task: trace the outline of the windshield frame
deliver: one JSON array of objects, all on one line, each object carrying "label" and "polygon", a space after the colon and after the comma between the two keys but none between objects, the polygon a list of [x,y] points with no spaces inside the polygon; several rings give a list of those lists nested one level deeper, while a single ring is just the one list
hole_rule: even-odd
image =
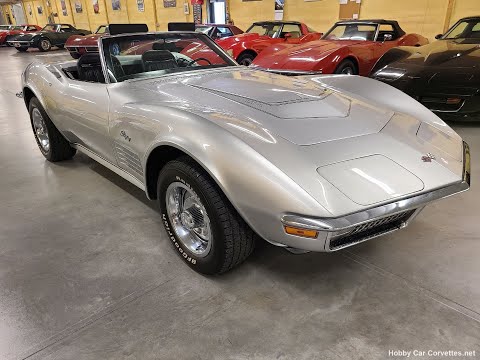
[{"label": "windshield frame", "polygon": [[480,24],[480,18],[463,18],[458,21],[441,37],[437,40],[476,40],[480,41],[480,39],[476,38],[462,37],[448,37],[455,29],[463,23],[467,23],[467,28],[471,22],[472,23]]},{"label": "windshield frame", "polygon": [[[357,21],[341,21],[343,22],[338,22],[333,25],[321,38],[322,40],[337,41],[361,41],[368,42],[366,41],[376,42],[378,38],[380,26],[381,24],[377,22]],[[362,40],[342,39],[334,39],[336,40],[326,38],[336,27],[352,25],[352,24],[357,25],[361,25],[374,26],[376,27],[375,34],[373,40]]]},{"label": "windshield frame", "polygon": [[169,32],[149,32],[147,33],[123,34],[104,36],[100,37],[97,41],[103,73],[105,78],[105,84],[112,84],[132,81],[141,80],[150,80],[156,78],[161,78],[166,76],[177,75],[188,73],[191,71],[195,71],[208,70],[208,68],[201,68],[189,70],[184,72],[171,73],[155,75],[148,77],[133,78],[124,80],[120,82],[115,81],[111,81],[111,77],[109,75],[109,70],[106,59],[104,43],[110,39],[115,38],[132,38],[146,36],[155,36],[161,39],[174,38],[186,34],[190,35],[194,38],[200,39],[203,42],[217,51],[219,56],[224,60],[227,66],[232,66],[239,67],[239,65],[214,41],[206,34],[193,31],[171,31]]}]

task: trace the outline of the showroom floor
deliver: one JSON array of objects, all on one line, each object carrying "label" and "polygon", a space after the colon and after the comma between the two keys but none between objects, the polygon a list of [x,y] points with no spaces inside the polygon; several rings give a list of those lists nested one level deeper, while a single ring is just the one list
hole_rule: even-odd
[{"label": "showroom floor", "polygon": [[149,202],[141,191],[100,165],[80,154],[71,161],[54,164],[46,162],[35,144],[23,100],[14,96],[20,89],[20,73],[29,62],[46,58],[69,59],[65,51],[18,53],[12,48],[0,48],[0,113],[0,359],[384,359],[388,358],[388,350],[476,350],[480,359],[480,186],[480,124],[453,124],[455,128],[471,146],[473,188],[468,192],[432,205],[407,229],[338,253],[295,255],[263,243],[245,264],[221,277],[204,277],[192,271],[178,259],[166,237],[155,203]]}]

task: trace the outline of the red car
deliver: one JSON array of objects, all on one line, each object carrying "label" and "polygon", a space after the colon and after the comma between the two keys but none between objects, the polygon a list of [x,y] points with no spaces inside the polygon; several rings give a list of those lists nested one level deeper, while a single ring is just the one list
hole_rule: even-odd
[{"label": "red car", "polygon": [[275,44],[301,44],[320,39],[321,33],[316,32],[303,23],[292,21],[266,21],[253,23],[245,33],[223,39],[216,40],[217,44],[225,50],[240,64],[248,66],[263,50]]},{"label": "red car", "polygon": [[70,53],[70,54],[74,59],[78,59],[82,55],[87,52],[98,52],[98,38],[105,34],[109,34],[109,25],[102,25],[97,28],[96,32],[85,36],[75,35],[69,37],[66,42],[65,47]]},{"label": "red car", "polygon": [[3,45],[7,44],[8,39],[13,36],[25,33],[32,32],[36,32],[41,30],[41,27],[40,27],[36,25],[24,24],[26,25],[0,25],[0,46]]},{"label": "red car", "polygon": [[196,24],[195,27],[195,31],[204,33],[210,37],[215,40],[240,34],[244,31],[233,25],[223,24]]},{"label": "red car", "polygon": [[399,46],[419,46],[428,44],[428,39],[418,34],[407,34],[402,30],[397,21],[385,20],[356,20],[337,22],[320,40],[299,45],[283,44],[274,45],[265,50],[253,61],[253,66],[270,71],[290,75],[294,75],[298,73],[306,73],[347,74],[368,76],[376,61],[391,48]]}]

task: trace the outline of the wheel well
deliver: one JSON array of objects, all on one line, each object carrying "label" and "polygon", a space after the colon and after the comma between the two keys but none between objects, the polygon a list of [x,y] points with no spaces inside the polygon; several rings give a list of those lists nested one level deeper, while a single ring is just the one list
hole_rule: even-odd
[{"label": "wheel well", "polygon": [[25,104],[28,110],[30,101],[34,96],[35,98],[35,95],[32,90],[31,90],[27,87],[26,86],[23,90],[23,97]]},{"label": "wheel well", "polygon": [[255,58],[258,54],[255,51],[251,50],[246,50],[242,51],[237,57],[237,61],[242,55],[246,54],[250,54],[254,56]]},{"label": "wheel well", "polygon": [[359,64],[356,58],[352,56],[350,56],[346,57],[343,61],[342,59],[342,62],[340,62],[339,67],[341,63],[342,63],[346,60],[348,60],[352,61],[355,66],[357,73],[359,73]]},{"label": "wheel well", "polygon": [[162,145],[154,149],[150,154],[147,160],[146,167],[146,191],[149,199],[157,199],[157,182],[158,176],[162,168],[170,161],[182,156],[189,156],[189,155],[175,147],[166,145]]}]

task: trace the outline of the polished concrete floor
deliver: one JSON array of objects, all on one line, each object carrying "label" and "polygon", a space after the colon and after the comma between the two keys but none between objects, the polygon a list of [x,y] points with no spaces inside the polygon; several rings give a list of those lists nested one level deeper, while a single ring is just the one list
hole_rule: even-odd
[{"label": "polished concrete floor", "polygon": [[469,192],[439,202],[424,211],[410,227],[393,235],[371,241],[346,251],[330,254],[315,253],[294,255],[267,244],[262,244],[244,265],[222,276],[206,277],[196,274],[179,260],[166,237],[155,204],[148,201],[142,192],[100,165],[80,154],[68,162],[52,164],[45,161],[35,144],[23,100],[14,97],[20,89],[20,74],[27,63],[46,57],[69,58],[65,51],[18,53],[14,49],[0,48],[0,359],[349,359],[374,359],[403,358],[389,355],[389,350],[439,350],[476,351],[476,358],[480,358],[480,188],[480,124],[457,124],[452,126],[470,143],[473,159],[473,187]]}]

